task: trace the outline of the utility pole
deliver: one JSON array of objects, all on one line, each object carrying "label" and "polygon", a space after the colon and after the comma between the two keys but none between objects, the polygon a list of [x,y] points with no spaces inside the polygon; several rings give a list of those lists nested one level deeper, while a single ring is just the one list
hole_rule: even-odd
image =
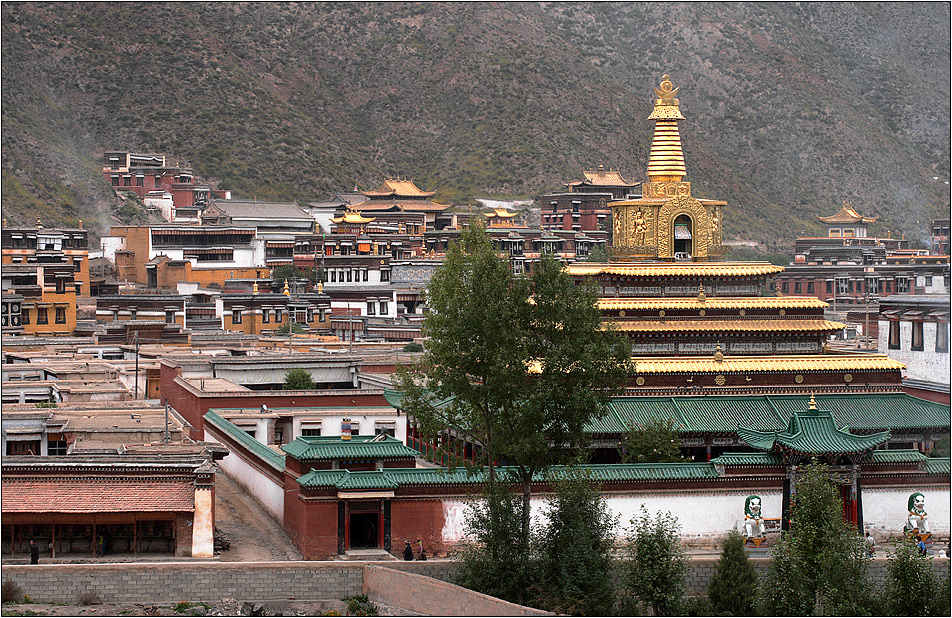
[{"label": "utility pole", "polygon": [[135,351],[135,376],[134,399],[138,400],[139,366],[139,335],[137,330],[134,335]]},{"label": "utility pole", "polygon": [[169,417],[170,405],[166,400],[165,409],[165,431],[164,435],[163,442],[167,444],[171,442],[170,432],[169,427]]}]

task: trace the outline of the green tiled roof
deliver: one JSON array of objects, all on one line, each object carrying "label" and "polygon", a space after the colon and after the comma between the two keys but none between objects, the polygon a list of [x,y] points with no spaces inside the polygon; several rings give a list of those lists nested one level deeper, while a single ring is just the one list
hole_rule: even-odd
[{"label": "green tiled roof", "polygon": [[928,458],[917,450],[909,449],[885,450],[880,449],[873,451],[871,463],[882,464],[905,463],[916,463],[928,460]]},{"label": "green tiled roof", "polygon": [[[460,467],[452,471],[441,468],[393,468],[370,472],[350,472],[346,470],[330,470],[310,471],[298,479],[298,483],[305,487],[321,487],[332,486],[342,490],[394,489],[403,486],[440,485],[444,484],[459,485],[477,484],[485,481],[485,470],[472,474]],[[716,479],[718,475],[712,463],[677,463],[669,464],[588,465],[583,468],[594,482],[605,482],[689,480]],[[500,477],[505,477],[509,468],[496,468]],[[541,482],[546,480],[546,476],[540,475],[534,479]],[[562,468],[556,467],[551,470],[556,475]]]},{"label": "green tiled roof", "polygon": [[741,453],[725,453],[711,460],[711,464],[729,466],[753,466],[776,465],[781,465],[782,461],[780,457],[774,453],[767,452],[751,453],[739,452]]},{"label": "green tiled roof", "polygon": [[740,438],[752,447],[765,451],[789,450],[800,453],[811,454],[820,454],[829,453],[840,454],[859,453],[871,450],[890,439],[890,432],[881,432],[869,435],[860,435],[852,434],[839,428],[830,412],[813,409],[803,412],[796,412],[791,416],[787,428],[781,431],[765,432],[738,426],[737,431]]},{"label": "green tiled roof", "polygon": [[269,465],[281,471],[285,470],[285,457],[279,453],[258,441],[236,425],[218,415],[212,410],[203,415],[206,422],[219,429],[254,453]]},{"label": "green tiled roof", "polygon": [[944,474],[950,474],[950,467],[952,467],[952,459],[948,458],[928,458],[926,464],[926,473],[933,474],[939,475]]},{"label": "green tiled roof", "polygon": [[[733,434],[738,426],[764,431],[778,431],[786,427],[791,415],[808,407],[809,396],[784,395],[778,396],[636,397],[620,397],[612,400],[608,416],[588,424],[587,430],[592,433],[622,434],[633,424],[642,424],[653,419],[673,419],[680,427],[681,433],[718,433]],[[927,428],[947,428],[950,424],[949,407],[901,393],[867,394],[817,395],[816,400],[819,407],[832,413],[837,426],[845,426],[852,430],[871,430]]]},{"label": "green tiled roof", "polygon": [[353,436],[351,440],[344,440],[337,436],[301,436],[282,448],[285,453],[299,460],[308,461],[347,459],[367,459],[412,458],[419,456],[419,452],[405,445],[399,440],[390,436]]}]

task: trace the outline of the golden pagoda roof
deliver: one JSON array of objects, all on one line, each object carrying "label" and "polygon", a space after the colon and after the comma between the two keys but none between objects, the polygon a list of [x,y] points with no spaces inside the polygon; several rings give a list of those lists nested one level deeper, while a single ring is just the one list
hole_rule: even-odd
[{"label": "golden pagoda roof", "polygon": [[384,197],[392,195],[401,197],[416,198],[428,198],[434,196],[436,192],[426,192],[419,189],[412,180],[402,179],[385,179],[380,187],[373,191],[364,191],[364,195],[376,197]]},{"label": "golden pagoda roof", "polygon": [[882,354],[862,354],[840,355],[829,354],[825,355],[728,356],[719,361],[713,356],[671,357],[647,357],[633,358],[636,374],[697,373],[739,373],[845,371],[894,371],[904,369],[905,365]]},{"label": "golden pagoda roof", "polygon": [[765,262],[704,262],[682,263],[669,263],[614,264],[608,263],[575,263],[566,267],[566,272],[573,276],[619,275],[637,277],[744,277],[774,275],[783,271],[784,267]]},{"label": "golden pagoda roof", "polygon": [[389,200],[370,200],[353,205],[349,208],[356,211],[384,211],[396,208],[397,210],[420,212],[441,212],[449,208],[449,205],[437,203],[430,200],[406,200],[397,198]]},{"label": "golden pagoda roof", "polygon": [[611,321],[612,327],[621,332],[683,332],[687,333],[700,332],[835,332],[845,328],[846,324],[819,319],[667,319],[658,318],[647,320]]},{"label": "golden pagoda roof", "polygon": [[834,216],[818,216],[819,220],[825,223],[832,224],[842,224],[871,223],[877,221],[879,217],[868,218],[861,215],[849,204],[845,202]]},{"label": "golden pagoda roof", "polygon": [[648,119],[656,122],[649,157],[647,174],[651,182],[679,182],[686,176],[686,171],[677,121],[684,119],[679,109],[679,101],[676,97],[679,89],[673,86],[666,73],[659,86],[655,90],[654,110]]},{"label": "golden pagoda roof", "polygon": [[346,223],[349,224],[362,224],[371,222],[376,219],[373,217],[364,217],[358,212],[349,211],[344,213],[340,218],[332,218],[331,221],[336,224]]},{"label": "golden pagoda roof", "polygon": [[703,302],[694,297],[682,298],[600,298],[597,303],[599,310],[633,310],[637,311],[678,310],[698,310],[702,309],[715,310],[786,309],[820,309],[828,307],[828,303],[822,301],[814,297],[785,297],[708,297]]},{"label": "golden pagoda roof", "polygon": [[623,178],[618,170],[612,170],[599,169],[595,171],[583,171],[585,180],[566,183],[570,186],[578,186],[587,183],[592,185],[611,186],[631,186],[635,184]]},{"label": "golden pagoda roof", "polygon": [[484,214],[488,218],[513,218],[519,215],[515,213],[509,211],[505,208],[495,208],[492,212]]}]

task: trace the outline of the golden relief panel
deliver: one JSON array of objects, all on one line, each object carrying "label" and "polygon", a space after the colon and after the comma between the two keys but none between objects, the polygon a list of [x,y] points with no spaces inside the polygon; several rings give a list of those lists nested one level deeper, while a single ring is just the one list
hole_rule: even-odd
[{"label": "golden relief panel", "polygon": [[692,221],[691,231],[693,239],[693,257],[707,258],[711,235],[711,222],[707,209],[696,199],[684,196],[679,196],[667,201],[661,208],[658,217],[658,223],[657,240],[659,257],[673,257],[674,220],[681,215],[687,215]]},{"label": "golden relief panel", "polygon": [[690,196],[691,192],[691,182],[664,182],[658,183],[644,182],[642,185],[642,194],[644,198],[670,198],[682,196]]}]

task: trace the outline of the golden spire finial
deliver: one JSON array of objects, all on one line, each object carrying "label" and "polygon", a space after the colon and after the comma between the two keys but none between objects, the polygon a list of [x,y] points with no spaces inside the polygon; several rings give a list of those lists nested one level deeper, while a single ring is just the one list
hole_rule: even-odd
[{"label": "golden spire finial", "polygon": [[259,287],[257,281],[253,283],[253,294],[258,294],[259,292]]},{"label": "golden spire finial", "polygon": [[318,293],[321,294],[323,293],[323,282],[319,281],[318,284]]},{"label": "golden spire finial", "polygon": [[812,410],[817,410],[817,403],[815,399],[815,394],[811,392],[811,398],[809,404],[809,409]]},{"label": "golden spire finial", "polygon": [[721,347],[718,342],[714,355],[714,360],[719,363],[724,361],[724,354]]},{"label": "golden spire finial", "polygon": [[698,291],[697,300],[702,303],[706,301],[706,293],[705,295],[703,284],[700,284],[699,287]]},{"label": "golden spire finial", "polygon": [[37,215],[36,222],[36,228],[39,229],[43,229],[43,226],[41,222],[41,218],[38,216]]},{"label": "golden spire finial", "polygon": [[285,279],[284,289],[283,290],[283,294],[287,296],[290,296],[289,284],[287,279]]},{"label": "golden spire finial", "polygon": [[648,119],[656,121],[648,163],[648,177],[651,182],[681,182],[686,174],[680,137],[677,122],[684,119],[679,109],[679,101],[676,97],[679,89],[674,87],[666,73],[659,86],[654,89],[655,94],[654,109]]}]

